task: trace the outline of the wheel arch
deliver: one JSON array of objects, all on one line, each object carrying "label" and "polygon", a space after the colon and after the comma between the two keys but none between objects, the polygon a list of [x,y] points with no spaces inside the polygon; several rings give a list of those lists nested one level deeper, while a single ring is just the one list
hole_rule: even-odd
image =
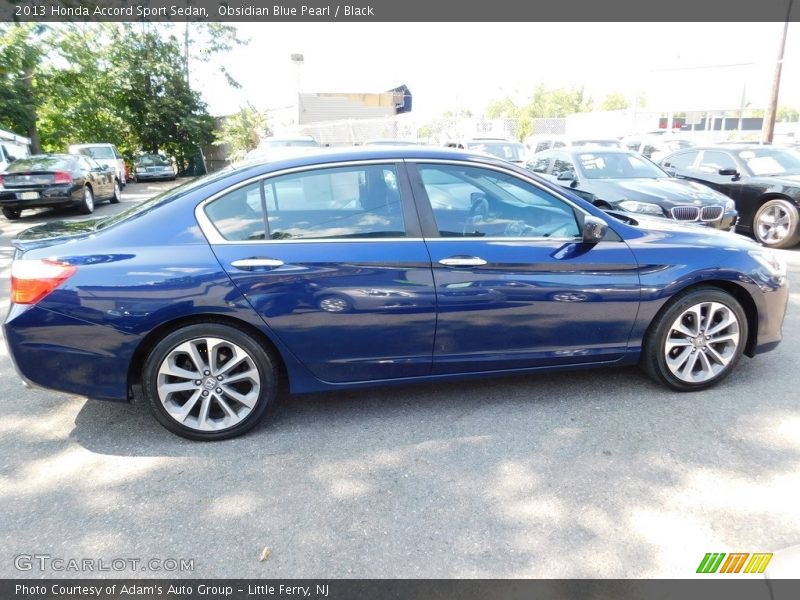
[{"label": "wheel arch", "polygon": [[681,289],[670,298],[656,313],[648,325],[645,337],[651,335],[654,325],[662,314],[668,310],[679,298],[699,288],[714,288],[728,293],[736,299],[743,308],[747,322],[748,335],[744,348],[744,355],[753,358],[757,340],[758,326],[757,307],[752,297],[744,287],[732,281],[711,279],[692,283]]},{"label": "wheel arch", "polygon": [[150,352],[160,340],[172,332],[187,326],[204,323],[214,323],[232,326],[248,334],[268,352],[274,360],[282,377],[286,377],[287,369],[284,357],[275,343],[262,330],[243,320],[226,315],[221,315],[213,313],[184,316],[162,323],[147,334],[139,343],[134,351],[128,367],[127,379],[128,395],[130,400],[133,396],[133,387],[141,384],[144,365]]}]

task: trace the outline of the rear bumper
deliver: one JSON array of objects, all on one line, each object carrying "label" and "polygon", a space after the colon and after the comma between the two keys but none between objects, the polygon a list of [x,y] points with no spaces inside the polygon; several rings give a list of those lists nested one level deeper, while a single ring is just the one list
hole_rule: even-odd
[{"label": "rear bumper", "polygon": [[98,335],[97,329],[83,321],[34,306],[12,305],[3,327],[6,341],[13,364],[22,381],[30,387],[37,387],[101,399],[124,401],[128,399],[127,379],[130,356],[139,340],[138,336],[125,333],[109,327],[102,327],[102,335]]},{"label": "rear bumper", "polygon": [[21,199],[18,195],[22,190],[3,190],[0,194],[0,207],[22,209],[48,207],[70,205],[80,202],[81,198],[74,196],[71,189],[53,189],[25,190],[39,193],[39,198],[29,199]]}]

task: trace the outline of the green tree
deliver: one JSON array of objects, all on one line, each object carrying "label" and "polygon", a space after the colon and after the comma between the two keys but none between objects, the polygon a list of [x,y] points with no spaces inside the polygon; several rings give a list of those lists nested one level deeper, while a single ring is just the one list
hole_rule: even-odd
[{"label": "green tree", "polygon": [[228,155],[233,161],[242,159],[249,151],[254,149],[258,146],[260,138],[268,134],[267,121],[266,116],[251,106],[243,107],[238,113],[225,118],[221,126],[215,133],[214,145],[229,145]]},{"label": "green tree", "polygon": [[614,92],[607,95],[600,105],[600,109],[604,111],[624,110],[630,107],[630,105],[625,95],[619,92]]},{"label": "green tree", "polygon": [[776,121],[781,122],[796,122],[800,121],[800,112],[797,108],[791,107],[784,105],[779,105],[776,112]]},{"label": "green tree", "polygon": [[113,95],[115,105],[120,114],[131,123],[141,149],[153,153],[163,150],[175,156],[180,164],[185,165],[196,153],[198,147],[210,143],[213,138],[213,121],[199,95],[191,89],[185,77],[180,43],[174,36],[163,37],[153,28],[145,24],[141,26],[126,23],[118,26],[120,30],[116,42],[109,50],[109,69],[120,77]]},{"label": "green tree", "polygon": [[37,109],[42,99],[46,94],[43,83],[46,78],[46,67],[43,62],[47,51],[46,36],[48,32],[48,27],[35,23],[15,23],[11,24],[0,24],[0,126],[31,138],[32,151],[39,153],[41,146],[40,139],[37,127],[38,115]]}]

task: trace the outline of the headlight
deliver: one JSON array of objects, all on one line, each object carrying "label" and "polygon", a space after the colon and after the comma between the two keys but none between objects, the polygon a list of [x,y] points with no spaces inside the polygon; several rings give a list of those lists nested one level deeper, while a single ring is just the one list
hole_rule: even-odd
[{"label": "headlight", "polygon": [[631,200],[625,200],[619,203],[619,206],[625,210],[630,212],[654,215],[663,216],[664,212],[660,206],[656,204]]},{"label": "headlight", "polygon": [[748,254],[756,260],[771,275],[778,277],[785,277],[787,273],[787,266],[785,261],[775,253],[767,249],[763,249],[761,250],[754,250],[748,251]]},{"label": "headlight", "polygon": [[735,209],[735,204],[734,200],[730,199],[725,200],[724,209],[726,213]]},{"label": "headlight", "polygon": [[138,167],[134,170],[138,173],[144,173],[146,172],[146,168]]}]

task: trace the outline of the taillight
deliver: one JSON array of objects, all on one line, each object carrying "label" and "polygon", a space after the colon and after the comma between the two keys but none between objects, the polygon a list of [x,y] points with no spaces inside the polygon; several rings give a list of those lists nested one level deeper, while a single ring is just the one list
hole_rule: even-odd
[{"label": "taillight", "polygon": [[11,302],[18,304],[36,304],[54,290],[77,271],[76,266],[54,260],[47,259],[43,260],[22,260],[13,261],[11,271]]},{"label": "taillight", "polygon": [[0,175],[0,187],[2,187],[6,184],[5,183],[4,179],[2,175]]},{"label": "taillight", "polygon": [[73,179],[70,173],[66,172],[55,172],[54,177],[54,184],[72,184]]}]

